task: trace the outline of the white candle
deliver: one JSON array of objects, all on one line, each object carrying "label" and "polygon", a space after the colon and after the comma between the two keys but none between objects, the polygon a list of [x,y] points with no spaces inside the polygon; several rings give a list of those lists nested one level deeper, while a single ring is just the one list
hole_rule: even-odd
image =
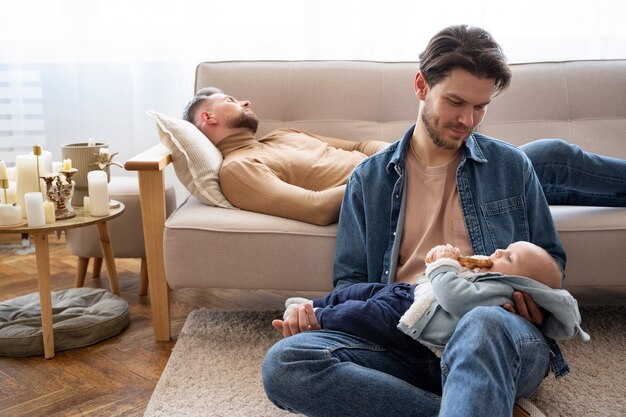
[{"label": "white candle", "polygon": [[90,212],[92,216],[99,217],[109,215],[109,204],[108,185],[106,172],[97,170],[88,172],[87,176],[88,184],[88,191],[90,202]]},{"label": "white candle", "polygon": [[90,215],[90,199],[88,196],[84,196],[83,198],[83,202],[84,214],[86,215]]},{"label": "white candle", "polygon": [[22,222],[22,218],[21,209],[18,205],[8,204],[0,204],[0,226],[6,226],[18,224]]},{"label": "white candle", "polygon": [[0,160],[0,180],[3,179],[9,179],[7,167],[5,161]]},{"label": "white candle", "polygon": [[4,204],[10,204],[17,203],[16,194],[16,185],[14,181],[9,181],[9,186],[6,190],[6,202],[5,199],[5,190],[0,190],[0,202]]},{"label": "white candle", "polygon": [[24,196],[26,207],[26,211],[27,217],[28,227],[38,227],[46,225],[44,209],[43,197],[41,192],[27,192]]},{"label": "white candle", "polygon": [[26,207],[24,197],[25,194],[31,192],[39,192],[39,179],[37,175],[37,156],[30,154],[32,155],[18,155],[16,158],[16,194],[18,202],[22,209],[22,217],[26,219]]},{"label": "white candle", "polygon": [[52,172],[52,155],[50,151],[42,151],[40,158],[39,157],[40,171],[41,175],[47,174]]},{"label": "white candle", "polygon": [[[52,165],[52,157],[51,152],[42,150],[41,145],[37,145],[40,149],[40,153],[38,159],[38,166],[39,170],[38,171],[39,177],[46,174],[51,173]],[[44,192],[44,200],[47,199],[45,195],[46,185],[43,179],[39,178],[40,185],[38,190]]]},{"label": "white candle", "polygon": [[9,188],[5,191],[7,191],[7,199],[8,200],[3,203],[10,204],[17,204],[18,202],[17,197],[16,186],[16,182],[14,181],[9,181]]},{"label": "white candle", "polygon": [[68,158],[63,160],[63,169],[67,171],[71,170],[72,166],[72,162],[71,159]]},{"label": "white candle", "polygon": [[44,209],[45,223],[48,224],[53,223],[56,221],[55,208],[55,204],[51,201],[45,201],[44,204]]}]

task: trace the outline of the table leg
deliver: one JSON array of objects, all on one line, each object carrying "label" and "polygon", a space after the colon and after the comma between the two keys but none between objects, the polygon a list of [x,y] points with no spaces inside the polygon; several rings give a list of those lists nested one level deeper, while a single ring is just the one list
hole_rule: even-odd
[{"label": "table leg", "polygon": [[49,254],[48,237],[47,233],[34,233],[30,235],[35,239],[36,258],[38,275],[38,285],[39,289],[41,313],[44,353],[45,358],[49,359],[55,357],[54,345],[51,294],[50,273]]},{"label": "table leg", "polygon": [[104,258],[108,273],[111,291],[118,296],[120,293],[117,275],[113,252],[107,225],[106,221],[96,224],[98,230],[103,257]]}]

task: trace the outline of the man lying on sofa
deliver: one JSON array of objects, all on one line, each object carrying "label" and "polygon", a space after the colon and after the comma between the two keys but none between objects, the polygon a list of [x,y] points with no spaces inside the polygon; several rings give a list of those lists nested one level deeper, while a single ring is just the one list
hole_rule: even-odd
[{"label": "man lying on sofa", "polygon": [[213,88],[201,89],[184,111],[183,117],[195,125],[220,151],[224,158],[220,172],[220,187],[223,194],[234,206],[247,210],[295,219],[319,225],[326,225],[337,221],[342,198],[345,190],[347,177],[361,161],[390,144],[382,141],[351,141],[320,136],[296,129],[279,129],[260,139],[255,138],[258,122],[257,116],[252,112],[250,101],[240,101]]},{"label": "man lying on sofa", "polygon": [[[221,191],[232,204],[242,209],[289,218],[320,225],[326,225],[337,221],[348,176],[362,160],[390,144],[382,141],[353,141],[320,136],[305,131],[293,129],[278,129],[259,139],[254,138],[259,120],[251,108],[251,102],[238,100],[213,87],[200,89],[184,109],[183,118],[196,126],[220,151],[224,158],[220,174]],[[531,160],[549,204],[553,205],[626,206],[626,161],[590,153],[559,139],[541,139],[519,147]]]}]

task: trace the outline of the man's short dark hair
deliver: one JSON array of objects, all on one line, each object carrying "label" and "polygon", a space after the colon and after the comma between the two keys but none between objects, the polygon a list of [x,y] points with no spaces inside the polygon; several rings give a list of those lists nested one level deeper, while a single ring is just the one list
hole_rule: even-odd
[{"label": "man's short dark hair", "polygon": [[216,93],[223,94],[223,91],[216,87],[214,87],[208,86],[210,87],[205,87],[197,91],[195,95],[198,96],[209,96]]},{"label": "man's short dark hair", "polygon": [[426,48],[420,55],[420,70],[426,81],[431,87],[444,80],[450,71],[457,68],[465,70],[480,78],[489,79],[495,79],[495,95],[500,94],[509,86],[511,78],[511,71],[507,63],[506,58],[501,48],[491,35],[483,29],[466,25],[449,26],[442,30],[431,39]]},{"label": "man's short dark hair", "polygon": [[207,99],[207,98],[213,94],[219,93],[223,93],[222,90],[215,87],[206,87],[197,91],[195,96],[190,101],[186,106],[184,110],[182,115],[183,119],[188,121],[194,124],[194,117],[197,110]]}]

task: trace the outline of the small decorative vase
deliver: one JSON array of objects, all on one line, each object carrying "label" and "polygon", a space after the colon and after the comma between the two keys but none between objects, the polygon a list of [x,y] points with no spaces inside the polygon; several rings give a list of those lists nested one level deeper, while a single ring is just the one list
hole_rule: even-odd
[{"label": "small decorative vase", "polygon": [[75,182],[71,177],[76,174],[77,169],[73,168],[68,170],[63,169],[57,174],[52,173],[41,177],[46,183],[46,192],[47,200],[53,202],[55,206],[55,220],[62,220],[72,218],[76,216],[76,213],[71,204],[75,186]]},{"label": "small decorative vase", "polygon": [[[109,144],[97,142],[91,146],[86,142],[82,143],[77,143],[62,145],[61,149],[61,153],[63,160],[67,159],[71,159],[72,168],[78,168],[77,172],[73,177],[75,184],[71,201],[71,206],[78,207],[82,207],[84,197],[88,195],[88,190],[87,175],[89,171],[99,170],[98,163],[99,148],[108,148]],[[110,180],[110,171],[108,166],[105,171],[107,175],[108,180]]]}]

